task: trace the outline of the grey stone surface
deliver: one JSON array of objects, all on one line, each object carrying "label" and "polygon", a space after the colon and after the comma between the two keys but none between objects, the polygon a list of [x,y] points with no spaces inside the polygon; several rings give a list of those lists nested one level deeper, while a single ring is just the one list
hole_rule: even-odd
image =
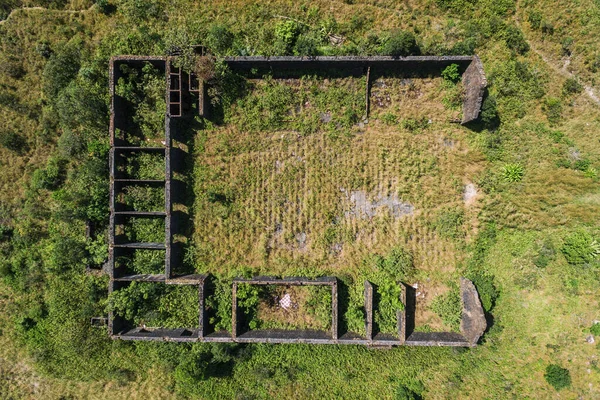
[{"label": "grey stone surface", "polygon": [[479,339],[485,331],[487,324],[483,308],[477,291],[473,283],[469,280],[465,278],[460,278],[460,285],[463,307],[462,317],[460,326],[461,332],[471,345],[476,345]]}]

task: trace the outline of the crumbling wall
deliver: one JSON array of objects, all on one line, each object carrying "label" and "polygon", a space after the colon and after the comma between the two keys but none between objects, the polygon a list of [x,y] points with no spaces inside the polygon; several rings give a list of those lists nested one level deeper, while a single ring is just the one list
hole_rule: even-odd
[{"label": "crumbling wall", "polygon": [[474,285],[470,280],[461,277],[460,282],[460,286],[463,308],[460,329],[462,334],[472,346],[476,345],[479,339],[483,334],[487,326],[487,324],[483,308],[476,289]]},{"label": "crumbling wall", "polygon": [[[171,187],[174,150],[171,146],[171,118],[183,116],[183,92],[196,93],[199,97],[198,109],[201,115],[207,115],[204,82],[192,82],[192,75],[184,86],[185,77],[180,70],[171,70],[171,57],[120,56],[111,58],[109,76],[111,103],[110,134],[111,151],[109,155],[110,178],[109,273],[109,294],[135,281],[151,282],[159,284],[198,285],[199,325],[197,329],[171,329],[130,327],[124,319],[109,312],[108,321],[109,334],[113,339],[142,340],[268,343],[353,344],[386,347],[403,344],[417,346],[474,346],[486,328],[485,317],[474,284],[461,277],[461,293],[463,304],[461,332],[414,332],[414,310],[397,311],[397,328],[398,336],[373,332],[373,285],[365,280],[365,337],[349,331],[338,338],[339,308],[337,278],[324,276],[318,279],[257,277],[250,279],[235,279],[232,286],[232,332],[207,332],[205,303],[207,275],[173,276],[174,256],[171,250],[174,227],[171,217],[172,209]],[[262,285],[313,285],[332,286],[332,315],[331,332],[308,330],[271,330],[238,332],[238,310],[236,297],[238,283]],[[455,63],[465,70],[463,80],[466,90],[463,106],[463,124],[478,118],[487,81],[479,57],[462,56],[442,57],[433,56],[417,57],[242,57],[226,58],[225,62],[233,69],[250,71],[263,69],[280,71],[311,68],[322,70],[329,68],[371,75],[371,68],[377,68],[387,74],[390,70],[420,70],[441,71],[444,67]],[[123,185],[141,183],[133,179],[119,179],[116,166],[120,152],[159,150],[165,153],[165,211],[160,213],[165,219],[165,243],[116,243],[115,238],[115,224],[117,219],[141,214],[120,209],[116,201],[116,193]],[[135,148],[115,138],[115,130],[122,124],[124,103],[115,93],[115,86],[120,75],[119,64],[126,63],[141,65],[147,61],[164,68],[166,77],[165,97],[168,105],[165,118],[165,148]],[[133,248],[160,248],[166,251],[164,274],[147,275],[115,273],[115,258],[123,251]],[[414,299],[407,298],[408,287],[403,287],[401,300],[404,305],[414,304]],[[367,78],[367,101],[366,110],[368,115],[368,82]],[[156,180],[150,184],[164,184]]]},{"label": "crumbling wall", "polygon": [[482,63],[478,56],[473,56],[472,61],[464,73],[462,80],[465,91],[463,103],[463,115],[461,123],[466,124],[476,120],[479,116],[487,83]]}]

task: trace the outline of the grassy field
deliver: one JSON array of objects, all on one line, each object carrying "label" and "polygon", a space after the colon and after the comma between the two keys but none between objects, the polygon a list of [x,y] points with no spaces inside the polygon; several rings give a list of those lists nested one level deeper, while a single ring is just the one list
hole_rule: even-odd
[{"label": "grassy field", "polygon": [[[599,334],[588,344],[594,321],[600,320],[598,257],[595,248],[600,238],[600,160],[599,59],[600,7],[597,1],[410,1],[262,2],[243,0],[192,3],[185,1],[14,1],[0,2],[0,21],[0,368],[0,398],[349,398],[600,398]],[[373,81],[369,122],[364,120],[364,79],[308,76],[300,79],[247,80],[243,96],[213,95],[223,114],[212,120],[198,120],[187,133],[190,165],[185,179],[193,193],[176,209],[188,212],[194,229],[176,239],[186,243],[186,263],[200,272],[214,272],[220,280],[212,307],[229,318],[228,280],[237,275],[336,275],[348,289],[348,310],[341,325],[360,330],[361,285],[365,277],[380,285],[390,280],[389,269],[415,264],[394,277],[419,286],[417,324],[424,330],[450,329],[453,321],[441,317],[433,299],[451,295],[460,275],[473,278],[493,324],[475,349],[418,348],[372,349],[352,346],[228,345],[111,342],[102,330],[89,327],[89,318],[107,311],[106,278],[85,274],[87,262],[102,264],[106,258],[108,111],[108,57],[120,54],[164,54],[175,46],[203,42],[219,55],[284,54],[385,54],[398,34],[397,29],[413,34],[421,54],[479,54],[490,83],[486,119],[471,130],[451,122],[460,116],[458,90],[438,77],[391,76]],[[151,94],[134,118],[142,134],[153,135],[161,122],[151,106],[162,107],[157,75],[125,83]],[[180,301],[194,293],[163,294],[152,304],[164,324],[175,325],[194,313]],[[154,207],[164,194],[143,186],[123,194],[132,207]],[[156,272],[155,258],[141,253],[125,261],[134,271]],[[123,232],[131,238],[152,235],[156,227],[141,220]],[[568,384],[563,388],[546,375],[549,364],[568,369]],[[156,177],[153,160],[140,158],[128,173]],[[98,230],[91,239],[85,239],[85,220],[93,220]],[[390,319],[383,314],[376,317],[384,330]],[[135,291],[138,307],[147,291]]]}]

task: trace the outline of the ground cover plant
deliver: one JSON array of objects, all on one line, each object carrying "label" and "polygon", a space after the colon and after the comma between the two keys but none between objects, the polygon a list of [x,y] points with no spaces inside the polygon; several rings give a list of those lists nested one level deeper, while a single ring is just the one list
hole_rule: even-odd
[{"label": "ground cover plant", "polygon": [[[600,11],[596,2],[511,1],[345,2],[261,2],[243,1],[181,2],[112,0],[93,2],[87,0],[66,2],[11,1],[0,4],[0,377],[0,398],[394,398],[554,398],[596,398],[599,394],[598,346],[588,341],[598,316],[599,266],[595,243],[600,239],[598,185],[600,116],[598,106]],[[261,273],[339,277],[341,301],[349,305],[339,324],[356,333],[363,329],[362,281],[368,277],[379,289],[400,281],[416,286],[418,325],[427,330],[446,328],[444,318],[455,312],[434,308],[435,299],[451,292],[462,275],[476,284],[490,325],[478,348],[465,351],[440,348],[396,348],[385,351],[352,346],[126,343],[109,341],[104,330],[90,326],[90,317],[105,315],[109,305],[106,276],[85,273],[88,263],[103,264],[107,258],[108,186],[108,60],[111,55],[185,53],[189,43],[205,43],[216,55],[479,54],[489,82],[481,120],[469,129],[450,122],[460,117],[460,83],[452,86],[440,76],[373,78],[369,122],[364,121],[364,80],[307,75],[303,81],[240,80],[217,69],[215,79],[225,78],[211,89],[213,120],[197,120],[187,130],[186,148],[193,158],[187,180],[193,194],[187,206],[192,224],[185,260],[197,270],[217,272],[216,295],[206,301],[216,329],[231,329],[231,278]],[[151,94],[133,98],[128,138],[142,146],[162,146],[164,93],[158,82],[164,75],[142,68],[123,79],[124,95]],[[121,312],[132,311],[138,323],[175,326],[192,325],[192,290],[153,296],[139,286],[132,297],[138,303],[118,302]],[[130,209],[164,210],[164,189],[146,185],[124,185],[119,196]],[[124,255],[138,273],[160,271],[156,253]],[[392,329],[385,313],[379,323],[382,330]],[[390,305],[399,293],[384,289]],[[87,220],[95,227],[87,239]],[[221,239],[212,241],[205,228]]]}]

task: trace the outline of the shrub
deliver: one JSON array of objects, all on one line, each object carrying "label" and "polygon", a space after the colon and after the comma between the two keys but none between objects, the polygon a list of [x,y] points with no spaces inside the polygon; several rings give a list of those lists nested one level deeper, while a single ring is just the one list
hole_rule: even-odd
[{"label": "shrub", "polygon": [[544,377],[548,384],[552,386],[557,390],[569,387],[571,383],[570,371],[555,364],[551,364],[547,366]]},{"label": "shrub", "polygon": [[600,336],[600,322],[594,322],[590,328],[590,333],[595,336]]},{"label": "shrub", "polygon": [[291,20],[285,20],[279,22],[275,27],[275,34],[276,40],[281,47],[284,52],[288,53],[295,43],[300,33],[300,28],[296,22]]},{"label": "shrub", "polygon": [[504,39],[508,48],[514,52],[522,55],[529,51],[530,47],[525,38],[522,32],[516,27],[511,25],[507,27],[504,33]]},{"label": "shrub", "polygon": [[458,331],[460,328],[460,323],[462,315],[462,303],[459,287],[452,287],[449,291],[442,295],[440,295],[433,299],[430,306],[431,310],[439,315],[443,322],[447,325],[454,331]]},{"label": "shrub", "polygon": [[443,69],[441,74],[443,79],[446,81],[452,82],[453,83],[457,83],[460,79],[459,66],[456,64],[452,64]]},{"label": "shrub", "polygon": [[307,34],[303,34],[298,37],[294,46],[294,54],[298,56],[315,56],[319,55],[319,51],[318,47],[319,43],[319,39],[313,35]]},{"label": "shrub", "polygon": [[515,183],[521,181],[524,175],[524,168],[522,165],[515,163],[511,163],[505,165],[502,170],[503,179],[507,182],[511,183]]},{"label": "shrub", "polygon": [[498,114],[496,97],[491,95],[485,98],[482,104],[480,116],[481,121],[486,129],[494,129],[498,127],[500,123],[500,119]]},{"label": "shrub", "polygon": [[541,12],[540,12],[536,10],[530,10],[528,13],[528,22],[529,22],[532,29],[536,30],[540,29],[543,17]]},{"label": "shrub", "polygon": [[45,168],[35,170],[32,176],[31,183],[32,189],[37,190],[42,189],[53,190],[57,188],[63,180],[65,171],[65,163],[63,160],[55,158],[51,158],[48,162]]},{"label": "shrub", "polygon": [[119,3],[119,8],[128,19],[138,23],[142,21],[159,17],[162,11],[162,6],[158,0],[126,0]]},{"label": "shrub", "polygon": [[483,307],[485,312],[489,312],[492,310],[499,295],[499,291],[494,284],[492,276],[485,275],[478,273],[470,277],[471,280],[476,287]]},{"label": "shrub", "polygon": [[580,93],[583,89],[583,87],[576,78],[572,77],[570,77],[564,82],[562,90],[564,95],[566,96],[567,95]]},{"label": "shrub", "polygon": [[405,386],[403,385],[399,385],[396,390],[394,398],[396,400],[418,400],[422,398],[421,396],[416,393]]},{"label": "shrub", "polygon": [[562,116],[562,104],[559,98],[549,97],[548,96],[542,106],[542,110],[545,114],[549,122],[554,123],[558,122]]},{"label": "shrub", "polygon": [[569,264],[578,265],[586,264],[597,258],[600,254],[600,244],[592,236],[592,235],[584,231],[578,231],[571,234],[564,239],[564,243],[561,251]]},{"label": "shrub", "polygon": [[225,54],[233,45],[234,40],[234,36],[225,25],[216,24],[218,25],[212,25],[208,32],[206,40],[207,45],[210,50],[218,54]]},{"label": "shrub", "polygon": [[390,36],[385,42],[380,53],[382,54],[396,57],[401,56],[416,55],[420,53],[420,50],[412,33],[400,30],[396,30],[391,32]]},{"label": "shrub", "polygon": [[15,132],[13,131],[4,131],[0,133],[0,145],[8,149],[17,153],[21,153],[25,148],[27,144],[24,138]]},{"label": "shrub", "polygon": [[546,241],[541,247],[536,258],[533,261],[535,266],[539,268],[545,268],[551,260],[552,261],[555,257],[555,250],[553,245],[551,241]]},{"label": "shrub", "polygon": [[61,90],[67,87],[70,82],[76,77],[80,67],[80,60],[81,56],[80,52],[81,44],[78,40],[58,48],[56,52],[51,55],[43,70],[43,85],[44,93],[48,98],[52,99],[56,98]]}]

